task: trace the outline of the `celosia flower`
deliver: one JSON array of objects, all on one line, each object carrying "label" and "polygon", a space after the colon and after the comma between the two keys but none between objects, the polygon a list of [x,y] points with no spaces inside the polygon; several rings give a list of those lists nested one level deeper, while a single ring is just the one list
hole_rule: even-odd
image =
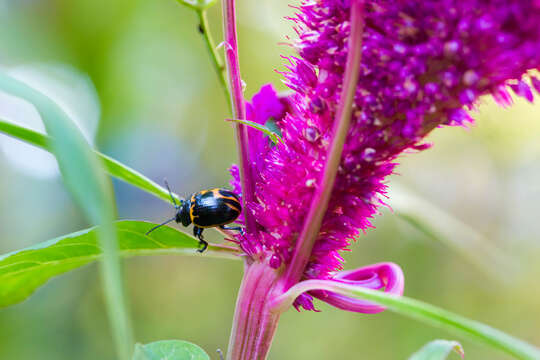
[{"label": "celosia flower", "polygon": [[[405,152],[420,151],[430,147],[421,141],[432,130],[443,125],[465,125],[473,121],[467,111],[473,108],[481,96],[490,94],[503,106],[512,104],[508,89],[530,101],[534,99],[529,82],[538,92],[540,81],[526,73],[540,66],[540,1],[437,0],[415,1],[312,0],[303,2],[294,18],[299,39],[293,43],[299,56],[290,58],[284,78],[293,93],[282,98],[269,86],[264,86],[247,107],[248,119],[265,125],[271,119],[280,132],[285,143],[274,145],[259,131],[237,127],[242,172],[232,167],[232,186],[243,195],[247,235],[236,238],[246,254],[246,269],[238,297],[228,357],[235,359],[265,358],[281,313],[294,302],[295,307],[314,310],[313,296],[343,310],[367,313],[383,311],[382,307],[341,295],[354,293],[354,287],[379,289],[392,294],[403,294],[403,275],[399,266],[387,262],[343,273],[340,252],[371,225],[371,219],[384,203],[386,187],[384,180],[395,170],[397,156]],[[225,12],[226,51],[235,117],[244,115],[240,82],[234,22],[234,0],[223,0]]]},{"label": "celosia flower", "polygon": [[[305,279],[345,279],[335,272],[342,269],[343,260],[339,252],[371,225],[372,218],[384,202],[386,186],[384,180],[394,171],[397,156],[406,151],[418,151],[427,148],[421,141],[431,130],[442,125],[463,125],[472,121],[466,110],[474,108],[480,96],[490,94],[503,106],[511,103],[507,85],[518,95],[532,101],[533,95],[526,76],[528,70],[540,68],[540,2],[536,0],[501,1],[475,0],[428,0],[424,1],[386,1],[366,2],[365,8],[362,58],[351,123],[329,205],[307,267],[303,275]],[[351,0],[319,0],[303,2],[294,18],[299,39],[293,43],[300,57],[292,57],[284,75],[286,84],[295,92],[286,99],[280,99],[270,86],[263,87],[248,106],[249,119],[261,123],[273,120],[281,132],[285,145],[274,146],[262,133],[250,129],[250,153],[255,184],[255,202],[248,203],[245,211],[253,215],[257,223],[258,233],[242,239],[242,246],[249,256],[255,259],[267,259],[270,267],[277,269],[288,266],[322,172],[332,137],[332,128],[340,98],[348,52]],[[350,309],[355,308],[323,292],[315,292],[311,294],[336,306]],[[307,309],[313,309],[311,295],[303,294],[295,303]],[[233,186],[240,191],[238,171],[233,169]],[[540,81],[532,77],[532,86],[539,92]]]}]

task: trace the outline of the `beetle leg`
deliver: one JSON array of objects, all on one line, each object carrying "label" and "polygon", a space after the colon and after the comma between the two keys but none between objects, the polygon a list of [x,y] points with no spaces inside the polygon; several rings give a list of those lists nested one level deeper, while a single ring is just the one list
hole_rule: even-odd
[{"label": "beetle leg", "polygon": [[204,229],[196,226],[194,226],[193,231],[194,236],[198,238],[199,239],[199,243],[200,247],[202,244],[202,248],[197,250],[198,252],[202,253],[207,249],[208,245],[208,244],[204,239],[203,235],[202,234],[203,230]]},{"label": "beetle leg", "polygon": [[224,225],[220,225],[219,227],[224,230],[233,230],[238,231],[243,235],[245,235],[245,231],[243,227],[238,226],[234,227]]},{"label": "beetle leg", "polygon": [[202,243],[202,248],[197,250],[198,252],[202,253],[206,250],[208,246],[208,242],[204,241],[206,240],[200,239],[199,240],[201,245]]}]

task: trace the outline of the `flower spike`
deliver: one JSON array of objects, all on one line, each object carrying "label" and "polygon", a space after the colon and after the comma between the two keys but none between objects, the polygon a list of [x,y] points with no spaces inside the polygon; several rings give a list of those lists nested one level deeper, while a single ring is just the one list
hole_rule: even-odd
[{"label": "flower spike", "polygon": [[[344,265],[340,252],[371,226],[372,219],[385,204],[387,177],[393,173],[399,156],[405,152],[425,150],[424,137],[434,129],[443,126],[467,126],[473,121],[468,111],[474,108],[482,95],[492,95],[501,105],[510,105],[512,101],[508,88],[530,101],[534,96],[532,89],[540,90],[540,81],[528,74],[528,70],[540,68],[540,6],[533,0],[521,0],[506,4],[483,1],[434,0],[401,2],[383,1],[365,2],[361,57],[350,120],[334,183],[323,182],[334,139],[336,121],[344,111],[342,99],[355,79],[347,72],[350,55],[358,48],[350,45],[355,29],[352,19],[355,1],[320,0],[303,2],[295,18],[298,40],[293,43],[299,55],[288,58],[285,82],[294,91],[284,100],[266,84],[248,106],[248,119],[263,125],[271,117],[281,133],[285,146],[273,147],[263,135],[249,133],[255,196],[247,204],[246,212],[255,219],[258,236],[239,240],[250,243],[245,248],[254,249],[254,258],[268,258],[271,268],[282,269],[289,279],[287,287],[302,279],[330,279]],[[310,210],[312,202],[329,192],[328,202],[320,201],[319,211]],[[302,294],[295,302],[311,309],[309,294]],[[232,185],[241,191],[239,178],[235,176]]]}]

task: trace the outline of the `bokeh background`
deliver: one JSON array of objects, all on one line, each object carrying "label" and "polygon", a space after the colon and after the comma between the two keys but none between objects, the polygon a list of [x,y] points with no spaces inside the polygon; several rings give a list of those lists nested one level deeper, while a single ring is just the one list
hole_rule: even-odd
[{"label": "bokeh background", "polygon": [[[66,102],[88,137],[101,150],[160,182],[166,176],[176,192],[185,195],[206,187],[228,185],[228,166],[237,160],[231,125],[222,120],[228,116],[227,106],[198,31],[195,13],[171,0],[0,0],[0,66],[6,71],[40,80],[49,95]],[[388,181],[398,200],[405,192],[423,198],[419,201],[396,204],[395,213],[384,209],[375,222],[377,228],[360,237],[346,256],[348,268],[384,261],[394,261],[403,267],[406,277],[406,294],[489,324],[540,346],[540,218],[540,106],[519,101],[510,109],[502,109],[487,98],[473,115],[478,122],[470,128],[439,128],[427,139],[436,145],[429,151],[403,157],[397,175]],[[158,256],[128,259],[125,263],[127,288],[138,342],[181,338],[201,345],[214,359],[216,348],[226,348],[242,266],[239,262],[204,259],[200,257]],[[114,359],[114,354],[96,264],[54,279],[25,302],[0,311],[0,360]],[[378,315],[349,314],[319,303],[320,313],[288,311],[282,318],[269,358],[274,359],[404,359],[434,338],[456,339],[450,334],[389,312]],[[88,227],[65,190],[50,158],[26,145],[15,144],[0,133],[0,254]],[[291,48],[284,44],[292,34],[291,23],[283,18],[293,13],[286,0],[239,1],[240,60],[248,98],[263,84],[271,81],[279,90],[286,90],[275,70],[284,70],[281,55],[291,54]],[[158,220],[171,216],[171,206],[125,184],[114,182],[120,218]],[[39,130],[34,111],[2,95],[0,104],[12,103],[0,115]],[[434,207],[448,214],[431,218],[432,233],[406,220],[399,210],[412,205],[412,214],[437,214]],[[508,359],[504,355],[463,340],[468,359]],[[209,11],[210,23],[217,42],[222,40],[218,5]]]}]

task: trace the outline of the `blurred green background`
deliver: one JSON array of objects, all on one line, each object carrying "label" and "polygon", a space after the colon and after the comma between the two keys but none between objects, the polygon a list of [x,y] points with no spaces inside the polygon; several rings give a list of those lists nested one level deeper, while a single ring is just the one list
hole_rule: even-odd
[{"label": "blurred green background", "polygon": [[[228,168],[236,158],[232,129],[223,119],[228,116],[227,106],[198,31],[196,15],[173,0],[0,0],[0,67],[15,72],[22,65],[57,69],[68,78],[70,103],[99,149],[160,182],[166,176],[176,192],[186,194],[206,187],[228,185]],[[504,265],[491,264],[486,274],[469,259],[486,260],[486,254],[475,247],[467,248],[468,238],[459,231],[445,243],[426,235],[387,209],[376,220],[377,229],[360,238],[346,255],[348,269],[386,260],[401,264],[406,276],[406,294],[489,324],[540,346],[540,240],[540,108],[519,100],[513,108],[505,110],[488,100],[473,114],[478,123],[467,130],[460,128],[437,129],[429,138],[436,146],[420,154],[406,155],[389,185],[396,181],[486,236],[489,246],[499,248],[506,257]],[[126,279],[137,341],[146,342],[163,339],[184,339],[198,344],[215,358],[215,348],[226,349],[237,289],[242,275],[242,263],[193,257],[161,256],[126,260]],[[22,304],[0,310],[0,359],[114,359],[114,354],[96,265],[89,266],[53,280]],[[349,314],[319,303],[320,313],[288,311],[282,318],[269,358],[274,359],[403,359],[434,338],[455,339],[451,335],[389,312],[378,315]],[[87,227],[56,174],[26,145],[12,150],[4,135],[0,135],[0,254]],[[284,17],[293,13],[286,0],[239,1],[240,60],[248,98],[265,82],[273,82],[278,89],[286,89],[274,69],[283,70],[282,54],[291,54],[290,46],[280,44],[293,34],[290,23]],[[127,185],[114,182],[120,218],[159,220],[169,217],[173,209],[169,205]],[[463,340],[468,359],[508,359],[504,355]],[[210,22],[218,44],[221,26],[218,6],[210,10]],[[28,111],[16,110],[10,120],[24,123]],[[459,242],[469,258],[451,248],[452,241]]]}]

